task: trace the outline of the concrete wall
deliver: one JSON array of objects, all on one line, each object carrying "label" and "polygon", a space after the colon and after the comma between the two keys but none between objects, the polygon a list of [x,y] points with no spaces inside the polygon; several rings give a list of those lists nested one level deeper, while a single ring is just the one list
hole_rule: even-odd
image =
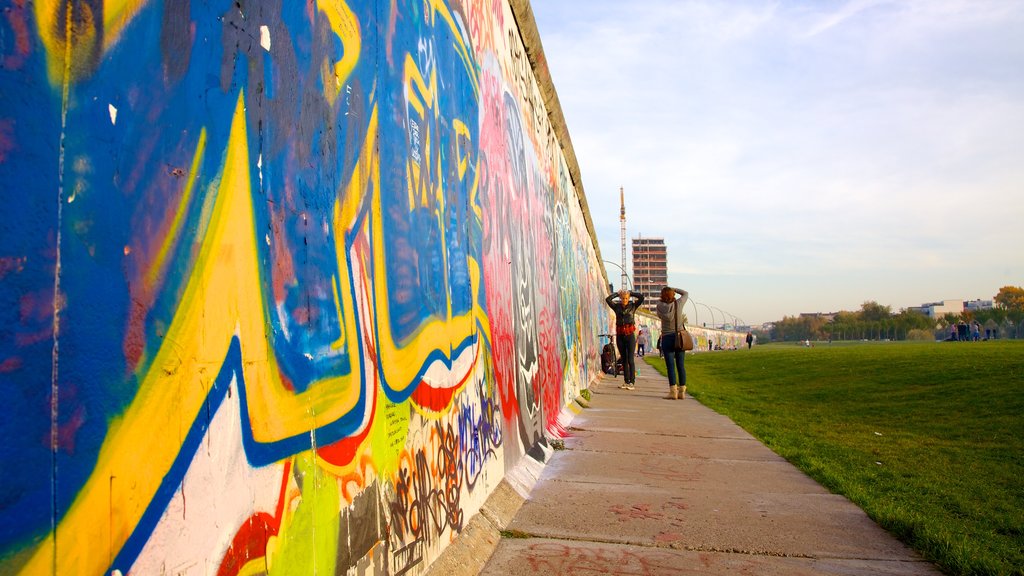
[{"label": "concrete wall", "polygon": [[526,3],[501,0],[121,0],[7,1],[0,16],[0,175],[4,212],[0,219],[0,377],[3,395],[0,497],[0,574],[342,574],[354,567],[384,574],[420,573],[454,538],[506,474],[546,437],[560,436],[559,412],[599,374],[598,337],[608,327],[603,275],[572,151]]},{"label": "concrete wall", "polygon": [[[722,349],[738,349],[746,347],[746,332],[739,332],[727,330],[714,329],[688,324],[684,326],[694,339],[694,353],[712,351],[716,345]],[[650,344],[646,351],[649,354],[658,355],[658,341],[661,331],[661,324],[656,314],[642,310],[636,316],[637,328],[645,333]]]}]

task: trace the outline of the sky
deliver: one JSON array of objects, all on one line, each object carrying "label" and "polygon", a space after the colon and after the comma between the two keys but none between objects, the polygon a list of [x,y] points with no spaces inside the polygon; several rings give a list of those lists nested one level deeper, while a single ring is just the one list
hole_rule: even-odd
[{"label": "sky", "polygon": [[[696,305],[687,310],[691,322],[759,324],[806,312],[857,310],[868,300],[899,309],[942,300],[992,299],[1002,285],[1024,286],[1024,2],[1016,0],[857,0],[843,1],[533,0],[531,5],[580,169],[583,186],[604,259],[620,263],[619,187],[625,188],[627,237],[664,237],[669,255],[669,284],[688,290]],[[606,265],[609,278],[618,288],[620,269]]]}]

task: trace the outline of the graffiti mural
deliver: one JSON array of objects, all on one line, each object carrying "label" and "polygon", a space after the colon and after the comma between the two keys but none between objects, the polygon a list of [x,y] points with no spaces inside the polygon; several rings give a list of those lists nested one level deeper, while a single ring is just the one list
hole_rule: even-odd
[{"label": "graffiti mural", "polygon": [[391,574],[420,573],[453,540],[502,479],[539,442],[562,435],[559,414],[599,373],[598,336],[608,324],[598,255],[581,206],[582,192],[571,179],[510,4],[502,0],[0,0],[0,174],[6,210],[0,218],[0,376],[4,393],[0,493],[0,574],[344,573],[351,568]]}]

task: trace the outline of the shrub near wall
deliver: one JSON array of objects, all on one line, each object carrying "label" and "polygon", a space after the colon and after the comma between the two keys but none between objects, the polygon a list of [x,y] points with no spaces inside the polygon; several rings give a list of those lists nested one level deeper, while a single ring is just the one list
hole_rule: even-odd
[{"label": "shrub near wall", "polygon": [[607,325],[600,261],[585,222],[583,199],[557,142],[510,5],[486,1],[81,1],[9,4],[0,25],[0,174],[6,209],[0,220],[0,376],[4,389],[0,537],[0,574],[344,573],[353,565],[381,573],[420,572],[457,534],[507,472],[545,436],[558,436],[558,411],[598,374],[597,336]]}]

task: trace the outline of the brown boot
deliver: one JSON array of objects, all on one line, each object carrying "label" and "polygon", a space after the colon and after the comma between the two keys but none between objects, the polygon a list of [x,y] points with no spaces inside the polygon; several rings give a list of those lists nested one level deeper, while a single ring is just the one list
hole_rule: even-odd
[{"label": "brown boot", "polygon": [[678,399],[682,400],[686,398],[686,386],[684,385],[679,387],[678,388]]},{"label": "brown boot", "polygon": [[678,399],[679,386],[670,386],[669,394],[663,399]]}]

